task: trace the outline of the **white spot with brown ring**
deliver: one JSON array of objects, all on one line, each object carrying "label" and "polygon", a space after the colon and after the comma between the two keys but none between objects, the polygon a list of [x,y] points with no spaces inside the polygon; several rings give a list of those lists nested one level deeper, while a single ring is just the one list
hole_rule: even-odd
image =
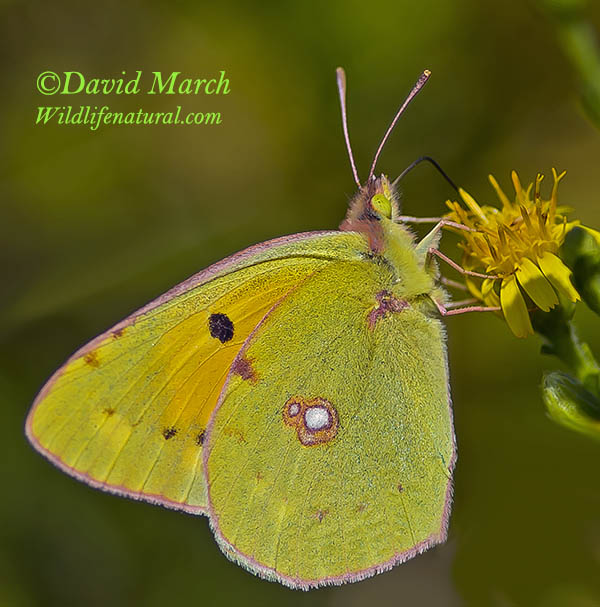
[{"label": "white spot with brown ring", "polygon": [[303,446],[312,446],[329,442],[334,439],[338,432],[339,420],[337,410],[330,401],[322,397],[307,398],[296,396],[289,399],[286,403],[283,410],[283,420],[286,425],[295,428],[298,439]]}]

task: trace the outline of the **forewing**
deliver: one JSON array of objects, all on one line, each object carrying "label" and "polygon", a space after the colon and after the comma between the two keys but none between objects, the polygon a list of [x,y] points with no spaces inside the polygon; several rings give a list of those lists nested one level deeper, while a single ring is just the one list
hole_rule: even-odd
[{"label": "forewing", "polygon": [[215,534],[226,554],[250,570],[293,587],[307,587],[357,580],[388,568],[445,539],[450,502],[454,444],[442,324],[410,306],[381,307],[382,290],[389,278],[384,269],[368,263],[336,263],[310,278],[270,314],[269,321],[261,326],[240,355],[252,360],[258,381],[253,383],[231,374],[209,425],[205,462],[209,496],[209,513]]},{"label": "forewing", "polygon": [[[337,233],[314,233],[298,235],[256,246],[210,268],[183,283],[94,340],[75,354],[54,374],[37,397],[27,420],[27,434],[36,448],[66,472],[97,487],[125,495],[191,511],[202,512],[207,504],[201,457],[206,426],[233,361],[244,343],[271,309],[309,277],[336,259],[357,256],[361,245],[356,236]],[[238,364],[235,371],[253,382],[253,368]]]}]

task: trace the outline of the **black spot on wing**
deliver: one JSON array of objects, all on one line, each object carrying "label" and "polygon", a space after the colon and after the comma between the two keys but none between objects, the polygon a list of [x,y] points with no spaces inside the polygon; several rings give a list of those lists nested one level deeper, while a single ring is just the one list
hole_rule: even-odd
[{"label": "black spot on wing", "polygon": [[208,322],[209,326],[209,330],[212,337],[218,339],[223,343],[224,343],[232,339],[234,334],[234,327],[232,322],[227,315],[221,313],[211,314]]},{"label": "black spot on wing", "polygon": [[164,429],[162,433],[165,440],[168,440],[174,437],[177,433],[177,429],[174,427],[169,427]]}]

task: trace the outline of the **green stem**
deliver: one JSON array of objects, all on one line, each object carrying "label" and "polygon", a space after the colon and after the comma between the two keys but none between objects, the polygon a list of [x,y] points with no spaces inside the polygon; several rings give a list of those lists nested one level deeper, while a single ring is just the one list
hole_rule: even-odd
[{"label": "green stem", "polygon": [[565,322],[536,322],[536,331],[541,334],[544,340],[543,352],[558,357],[587,390],[600,398],[600,367],[588,345],[579,339],[576,329],[571,321]]}]

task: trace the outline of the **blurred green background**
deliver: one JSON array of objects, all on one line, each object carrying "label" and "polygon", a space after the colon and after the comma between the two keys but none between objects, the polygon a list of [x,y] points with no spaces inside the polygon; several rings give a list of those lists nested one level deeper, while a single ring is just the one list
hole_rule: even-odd
[{"label": "blurred green background", "polygon": [[[542,371],[558,364],[539,355],[538,339],[516,340],[502,322],[490,316],[469,315],[448,320],[449,351],[459,456],[449,542],[387,573],[354,585],[303,593],[259,580],[222,557],[205,520],[96,492],[59,472],[31,449],[23,437],[23,419],[39,387],[75,348],[187,276],[242,247],[279,235],[338,226],[354,188],[342,138],[334,72],[342,64],[348,74],[350,130],[360,174],[365,177],[373,152],[395,110],[423,68],[434,71],[430,83],[402,119],[378,166],[393,177],[418,156],[428,153],[481,202],[494,201],[486,176],[491,171],[508,190],[512,167],[528,182],[538,170],[568,169],[558,200],[574,207],[585,224],[600,227],[599,183],[600,135],[577,102],[587,63],[573,66],[560,24],[572,18],[563,11],[574,3],[592,29],[600,20],[600,7],[582,2],[521,2],[441,1],[220,2],[34,2],[5,0],[0,2],[3,92],[0,102],[3,160],[0,169],[2,288],[0,375],[3,435],[0,448],[3,489],[0,504],[0,606],[128,605],[407,605],[600,606],[600,445],[554,425],[544,414],[539,388]],[[227,97],[44,97],[35,91],[36,76],[46,70],[77,70],[91,77],[137,71],[176,70],[198,77],[226,69],[232,91]],[[109,104],[116,110],[168,110],[179,104],[190,111],[221,111],[223,122],[219,127],[167,126],[35,126],[38,104]],[[451,190],[433,170],[423,165],[403,180],[404,212],[419,215],[439,215]],[[591,346],[600,353],[599,321],[582,307],[575,319]]]}]

